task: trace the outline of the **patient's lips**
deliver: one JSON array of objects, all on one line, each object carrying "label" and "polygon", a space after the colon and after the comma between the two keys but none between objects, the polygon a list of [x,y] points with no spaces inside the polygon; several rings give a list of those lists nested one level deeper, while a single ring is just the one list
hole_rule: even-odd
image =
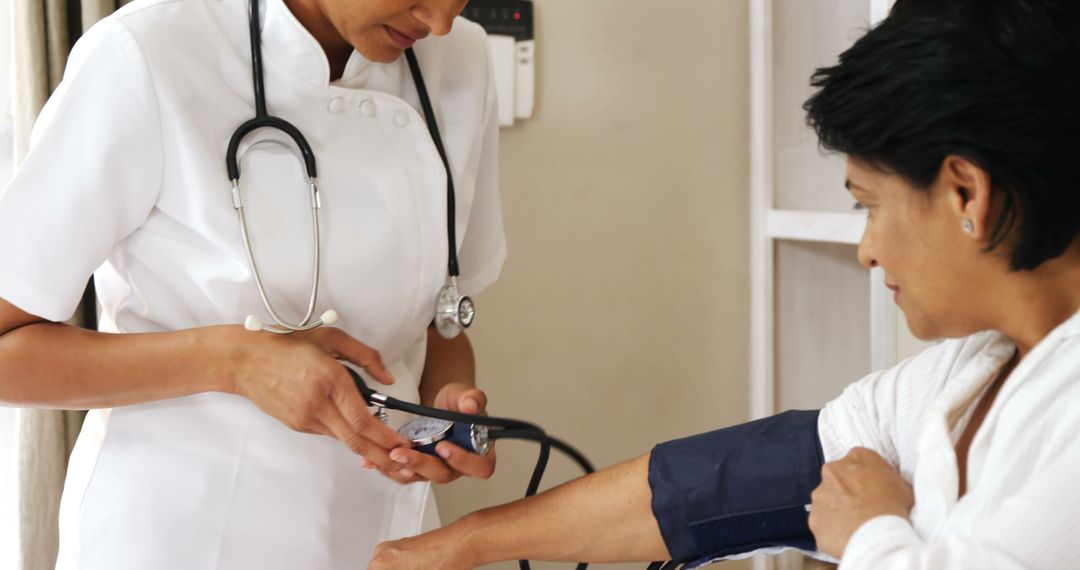
[{"label": "patient's lips", "polygon": [[898,302],[900,294],[900,287],[896,285],[890,284],[886,282],[887,287],[894,292],[894,302]]}]

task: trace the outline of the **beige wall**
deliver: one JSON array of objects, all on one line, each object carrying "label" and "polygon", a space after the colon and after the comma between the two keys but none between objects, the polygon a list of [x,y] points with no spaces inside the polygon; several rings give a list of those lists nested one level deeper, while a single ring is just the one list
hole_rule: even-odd
[{"label": "beige wall", "polygon": [[[510,254],[500,281],[478,299],[478,323],[471,333],[478,359],[480,384],[489,392],[492,413],[535,421],[578,447],[600,467],[646,452],[657,442],[747,420],[749,327],[748,206],[748,17],[746,0],[536,0],[538,23],[538,115],[502,133],[502,191]],[[499,446],[499,471],[490,482],[460,481],[438,491],[443,518],[448,522],[471,510],[521,497],[535,458],[535,445],[509,442]],[[555,458],[546,481],[556,484],[576,474],[569,462]]]}]

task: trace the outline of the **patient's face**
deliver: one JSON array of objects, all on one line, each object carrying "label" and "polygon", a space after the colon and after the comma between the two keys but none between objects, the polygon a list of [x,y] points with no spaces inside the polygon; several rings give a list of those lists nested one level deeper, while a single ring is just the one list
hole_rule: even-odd
[{"label": "patient's face", "polygon": [[963,336],[985,328],[985,311],[978,293],[983,283],[987,258],[979,243],[963,231],[962,218],[948,202],[948,188],[939,187],[940,181],[927,190],[916,189],[895,174],[886,173],[853,159],[848,160],[847,175],[851,194],[868,210],[868,221],[859,248],[859,261],[867,267],[881,266],[884,270],[886,283],[896,290],[895,297],[914,335],[922,339]]}]

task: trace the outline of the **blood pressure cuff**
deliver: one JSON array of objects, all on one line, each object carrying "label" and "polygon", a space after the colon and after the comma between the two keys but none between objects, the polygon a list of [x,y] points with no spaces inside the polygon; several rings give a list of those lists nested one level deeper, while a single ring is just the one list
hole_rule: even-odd
[{"label": "blood pressure cuff", "polygon": [[788,546],[811,551],[816,550],[815,541],[809,529],[806,505],[810,504],[810,494],[820,483],[820,470],[824,461],[817,428],[819,410],[787,412],[768,418],[658,445],[652,451],[649,466],[649,482],[652,492],[652,509],[673,560],[680,562],[707,561],[769,547]]}]

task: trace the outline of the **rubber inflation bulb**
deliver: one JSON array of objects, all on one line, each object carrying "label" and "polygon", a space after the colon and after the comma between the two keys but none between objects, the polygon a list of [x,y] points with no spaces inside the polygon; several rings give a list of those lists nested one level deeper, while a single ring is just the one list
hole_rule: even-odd
[{"label": "rubber inflation bulb", "polygon": [[263,326],[262,322],[256,317],[253,314],[246,317],[244,323],[244,328],[249,331],[253,332],[257,332],[262,330]]},{"label": "rubber inflation bulb", "polygon": [[334,324],[338,322],[339,318],[338,313],[334,310],[331,309],[326,311],[321,315],[320,319],[324,325],[329,326]]}]

